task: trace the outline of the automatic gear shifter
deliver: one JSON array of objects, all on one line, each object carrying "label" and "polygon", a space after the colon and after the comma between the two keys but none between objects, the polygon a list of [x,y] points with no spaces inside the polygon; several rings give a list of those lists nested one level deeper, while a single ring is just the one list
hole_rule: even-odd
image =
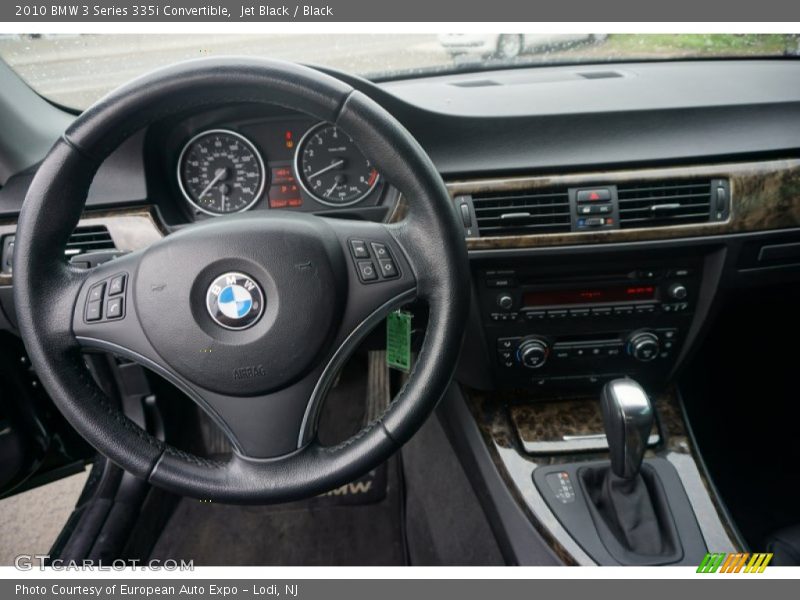
[{"label": "automatic gear shifter", "polygon": [[632,480],[638,476],[654,419],[654,414],[648,396],[638,383],[630,379],[619,379],[610,382],[604,387],[601,397],[602,414],[610,453],[611,467],[614,474],[625,480]]},{"label": "automatic gear shifter", "polygon": [[620,379],[609,382],[602,391],[601,406],[610,455],[610,466],[587,467],[579,472],[589,501],[593,505],[601,538],[607,531],[631,557],[638,557],[634,562],[649,562],[670,552],[675,548],[669,532],[671,518],[663,496],[663,489],[652,469],[641,467],[650,432],[654,422],[654,413],[647,395],[640,385],[631,379]]}]

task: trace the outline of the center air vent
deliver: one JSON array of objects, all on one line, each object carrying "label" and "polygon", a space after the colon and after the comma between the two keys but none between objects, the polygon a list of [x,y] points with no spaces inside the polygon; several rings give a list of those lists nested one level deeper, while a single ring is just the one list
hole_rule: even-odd
[{"label": "center air vent", "polygon": [[659,226],[680,225],[709,222],[714,216],[712,209],[712,195],[715,185],[713,180],[681,180],[651,181],[632,184],[621,184],[617,186],[619,209],[619,224],[621,229]]},{"label": "center air vent", "polygon": [[71,235],[67,243],[65,254],[69,256],[104,250],[115,250],[115,245],[107,228],[101,224],[94,226],[81,226],[75,229]]},{"label": "center air vent", "polygon": [[567,188],[542,188],[542,189],[511,192],[482,193],[473,195],[472,200],[480,236],[518,235],[569,232],[571,228],[570,203]]}]

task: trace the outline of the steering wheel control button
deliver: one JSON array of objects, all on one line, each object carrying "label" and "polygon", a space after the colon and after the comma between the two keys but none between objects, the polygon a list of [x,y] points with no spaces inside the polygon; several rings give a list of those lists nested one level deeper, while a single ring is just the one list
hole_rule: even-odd
[{"label": "steering wheel control button", "polygon": [[371,245],[375,256],[378,260],[386,259],[390,258],[387,248],[384,244],[378,243],[373,242]]},{"label": "steering wheel control button", "polygon": [[90,290],[87,300],[89,302],[103,301],[105,286],[105,281],[104,282],[94,285]]},{"label": "steering wheel control button", "polygon": [[[387,244],[375,241],[350,240],[349,244],[357,269],[359,277],[362,283],[375,283],[380,281],[398,278],[400,273]],[[358,260],[363,258],[375,259],[377,260]]]},{"label": "steering wheel control button", "polygon": [[102,316],[102,300],[95,300],[87,303],[86,310],[86,321],[97,321],[101,320]]},{"label": "steering wheel control button", "polygon": [[124,293],[126,276],[125,274],[120,274],[111,278],[109,285],[108,291],[108,295],[112,296]]},{"label": "steering wheel control button", "polygon": [[206,304],[209,314],[216,323],[225,329],[238,330],[245,329],[255,324],[264,312],[265,300],[263,292],[257,283],[248,275],[237,272],[229,272],[218,276],[210,285],[206,294]]},{"label": "steering wheel control button", "polygon": [[353,255],[356,259],[361,259],[370,257],[369,251],[365,242],[360,240],[351,240],[350,244]]},{"label": "steering wheel control button", "polygon": [[391,259],[383,259],[379,261],[381,269],[381,275],[387,279],[394,278],[398,276],[398,272],[396,267],[394,263]]},{"label": "steering wheel control button", "polygon": [[127,278],[127,273],[118,273],[113,276],[92,284],[87,294],[85,308],[85,322],[95,322],[120,319],[124,317],[124,294]]},{"label": "steering wheel control button", "polygon": [[120,319],[123,315],[123,297],[117,297],[109,299],[106,305],[106,318],[111,319]]},{"label": "steering wheel control button", "polygon": [[377,272],[374,265],[372,261],[360,261],[356,264],[358,265],[359,275],[362,281],[365,282],[376,281],[378,278]]}]

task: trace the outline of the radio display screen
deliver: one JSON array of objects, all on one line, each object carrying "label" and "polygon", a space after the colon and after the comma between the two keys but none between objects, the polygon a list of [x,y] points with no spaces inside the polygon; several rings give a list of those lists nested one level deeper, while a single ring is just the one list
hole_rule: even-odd
[{"label": "radio display screen", "polygon": [[634,286],[612,286],[559,290],[541,290],[524,292],[523,305],[527,307],[532,307],[558,305],[568,305],[590,303],[599,303],[656,300],[656,287],[648,285],[636,285]]}]

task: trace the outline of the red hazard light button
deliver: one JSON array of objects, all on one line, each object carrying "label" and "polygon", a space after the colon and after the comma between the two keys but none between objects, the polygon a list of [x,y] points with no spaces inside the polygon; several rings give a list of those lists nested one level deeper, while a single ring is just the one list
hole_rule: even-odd
[{"label": "red hazard light button", "polygon": [[611,193],[609,188],[598,188],[594,189],[587,189],[577,190],[576,199],[578,203],[595,202],[606,202],[611,200]]}]

